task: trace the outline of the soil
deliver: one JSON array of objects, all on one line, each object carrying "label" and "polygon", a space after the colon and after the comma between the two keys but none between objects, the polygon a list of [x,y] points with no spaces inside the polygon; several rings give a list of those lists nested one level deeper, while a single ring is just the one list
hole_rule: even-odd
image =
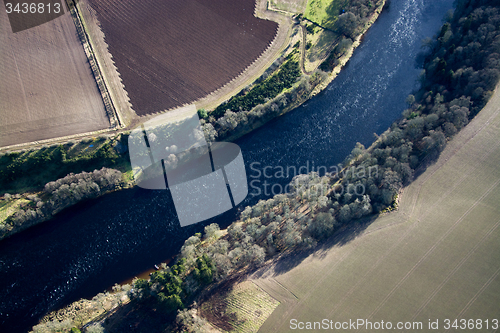
[{"label": "soil", "polygon": [[[110,126],[100,94],[79,40],[73,20],[68,12],[48,22],[32,28],[14,33],[5,10],[0,10],[0,57],[2,61],[0,68],[1,77],[0,86],[0,147],[105,129]],[[18,29],[40,23],[27,20]]]},{"label": "soil", "polygon": [[178,0],[163,2],[156,0],[110,2],[102,0],[89,0],[90,5],[95,11],[111,53],[135,112],[140,116],[159,112],[190,103],[205,96],[218,89],[239,75],[262,54],[273,40],[277,32],[278,24],[272,21],[259,19],[254,16],[255,0],[213,0],[209,2],[198,0]]}]

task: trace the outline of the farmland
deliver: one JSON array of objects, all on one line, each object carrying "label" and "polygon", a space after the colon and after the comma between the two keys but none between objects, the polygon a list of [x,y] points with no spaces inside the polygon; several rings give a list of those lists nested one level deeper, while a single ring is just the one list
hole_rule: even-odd
[{"label": "farmland", "polygon": [[201,309],[201,315],[210,319],[211,323],[220,328],[227,331],[247,333],[255,333],[278,305],[280,303],[250,281],[245,281],[234,286],[234,288],[220,295],[219,294],[213,295],[208,302],[204,303]]},{"label": "farmland", "polygon": [[0,71],[2,79],[0,83],[0,147],[5,146],[105,129],[111,127],[105,111],[101,96],[77,35],[75,26],[71,16],[67,13],[49,22],[33,28],[13,33],[6,13],[3,9],[0,13],[0,56],[2,60]]},{"label": "farmland", "polygon": [[193,102],[220,88],[240,74],[262,54],[274,39],[277,32],[278,24],[271,21],[259,19],[254,16],[255,1],[251,0],[238,1],[222,0],[203,2],[193,0],[187,1],[171,1],[159,4],[156,0],[112,2],[99,0],[88,0],[100,24],[105,39],[133,108],[138,116],[159,112]]},{"label": "farmland", "polygon": [[321,248],[310,255],[297,255],[261,269],[254,274],[252,280],[281,302],[261,328],[261,332],[289,332],[291,319],[306,323],[325,319],[341,322],[362,318],[374,322],[421,322],[425,332],[429,321],[439,320],[439,331],[445,331],[445,319],[488,319],[491,327],[491,319],[498,319],[500,287],[500,244],[498,240],[500,233],[500,174],[498,168],[500,160],[500,143],[498,139],[500,128],[500,95],[498,90],[480,114],[449,143],[436,163],[428,167],[402,194],[399,210],[370,221],[361,222],[336,236]]}]

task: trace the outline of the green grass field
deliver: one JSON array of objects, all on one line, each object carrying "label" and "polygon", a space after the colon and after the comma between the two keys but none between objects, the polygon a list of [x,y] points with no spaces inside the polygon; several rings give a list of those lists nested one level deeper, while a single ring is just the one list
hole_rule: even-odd
[{"label": "green grass field", "polygon": [[306,10],[305,9],[304,17],[327,28],[333,29],[335,23],[338,18],[340,10],[347,2],[346,0],[308,0]]},{"label": "green grass field", "polygon": [[330,31],[324,30],[317,28],[319,32],[312,35],[307,33],[307,40],[313,45],[305,52],[305,67],[306,71],[310,71],[316,69],[328,56],[333,49],[338,43],[339,37],[337,34]]},{"label": "green grass field", "polygon": [[[112,147],[120,141],[122,135],[110,137],[98,137],[59,145],[55,145],[10,153],[0,154],[0,195],[7,193],[11,194],[32,191],[39,191],[47,182],[56,180],[65,176],[70,173],[88,172],[104,167],[115,168],[125,173],[128,181],[131,176],[131,169],[127,154],[120,154]],[[126,144],[125,138],[122,143]]]},{"label": "green grass field", "polygon": [[[399,321],[413,327],[399,332],[429,331],[429,321],[439,320],[437,332],[445,332],[448,318],[450,327],[456,318],[458,327],[462,325],[461,319],[481,319],[482,330],[469,328],[470,322],[466,322],[467,330],[457,330],[452,327],[447,331],[495,332],[493,319],[500,320],[500,97],[497,91],[484,110],[451,141],[436,163],[432,165],[402,193],[399,211],[381,216],[361,229],[356,237],[346,233],[338,235],[323,247],[305,258],[290,258],[269,268],[263,268],[254,275],[253,281],[281,302],[258,332],[289,332],[291,318],[301,322],[314,322],[326,319],[338,322],[361,319],[376,322],[391,322],[393,329],[380,329],[376,331],[393,331]],[[374,331],[363,326],[359,331]],[[418,323],[422,323],[422,330],[416,330]],[[486,319],[490,327],[486,331]]]}]

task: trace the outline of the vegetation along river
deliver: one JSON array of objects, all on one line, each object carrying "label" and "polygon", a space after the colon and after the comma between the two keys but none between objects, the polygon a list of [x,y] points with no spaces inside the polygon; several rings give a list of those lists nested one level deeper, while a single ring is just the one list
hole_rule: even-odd
[{"label": "vegetation along river", "polygon": [[[176,254],[187,237],[202,230],[207,223],[217,222],[223,227],[228,225],[238,212],[233,210],[211,220],[181,229],[178,223],[170,194],[166,191],[151,191],[135,188],[109,194],[97,199],[81,203],[59,214],[52,220],[32,228],[0,243],[0,332],[21,332],[29,330],[45,313],[83,297],[89,298],[111,286],[146,270]],[[326,90],[302,106],[236,141],[241,148],[245,162],[249,184],[249,194],[240,207],[244,207],[279,192],[294,175],[293,169],[303,172],[316,170],[318,166],[332,166],[343,161],[358,141],[368,147],[375,139],[374,133],[382,134],[406,107],[405,99],[418,85],[419,70],[416,61],[423,39],[436,33],[444,16],[452,7],[452,0],[392,0],[389,7],[367,33],[348,64]],[[280,166],[291,172],[267,179],[263,174],[274,175]]]}]

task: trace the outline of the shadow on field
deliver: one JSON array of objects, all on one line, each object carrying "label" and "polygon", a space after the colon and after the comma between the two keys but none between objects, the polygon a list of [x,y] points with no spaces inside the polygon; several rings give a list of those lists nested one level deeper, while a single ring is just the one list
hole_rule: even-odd
[{"label": "shadow on field", "polygon": [[107,332],[120,332],[141,333],[145,332],[152,333],[157,333],[164,332],[170,328],[169,325],[174,319],[165,316],[160,309],[146,302],[138,303],[132,302],[118,308],[118,311],[113,311],[109,316],[93,322],[102,322]]},{"label": "shadow on field", "polygon": [[[360,236],[362,236],[367,227],[373,223],[378,217],[378,215],[373,215],[357,220],[356,220],[338,230],[335,234],[324,241],[320,242],[317,246],[309,250],[297,251],[293,251],[285,255],[278,259],[273,268],[273,275],[276,276],[286,273],[301,263],[308,257],[312,255],[320,258],[324,258],[329,250],[335,246],[340,247],[345,245]],[[266,270],[260,270],[254,273],[256,277],[260,277],[265,274]]]},{"label": "shadow on field", "polygon": [[[311,249],[300,251],[292,251],[283,255],[274,265],[274,276],[280,275],[289,271],[301,263],[305,259],[311,255],[320,258],[324,258],[329,250],[335,246],[339,247],[345,245],[363,234],[367,227],[377,219],[379,215],[374,215],[376,214],[353,221],[349,224],[341,228],[332,236],[321,242],[315,247]],[[440,155],[440,151],[435,151],[426,156],[414,172],[413,182],[419,178],[429,167],[436,163]],[[265,274],[265,270],[259,271],[254,274],[259,277]]]},{"label": "shadow on field", "polygon": [[412,182],[413,182],[417,179],[431,166],[435,164],[438,160],[440,156],[440,151],[434,151],[430,153],[420,162],[420,163],[418,167],[414,170],[414,173]]}]

